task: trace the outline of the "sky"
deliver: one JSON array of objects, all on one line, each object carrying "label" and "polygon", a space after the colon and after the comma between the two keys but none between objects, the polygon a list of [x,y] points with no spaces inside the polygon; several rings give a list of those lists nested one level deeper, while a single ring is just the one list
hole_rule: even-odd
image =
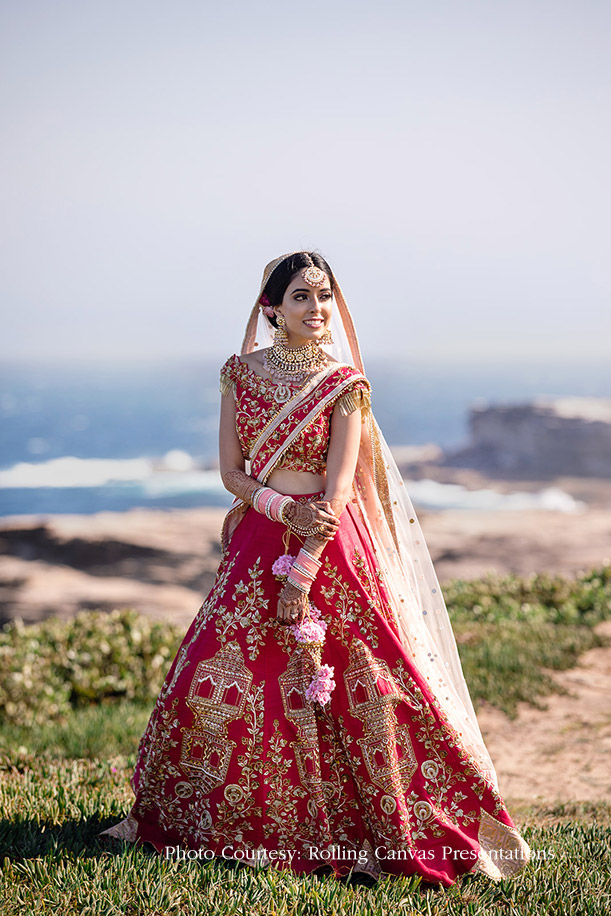
[{"label": "sky", "polygon": [[0,0],[0,305],[2,309],[0,360],[135,360],[224,356],[236,351],[266,263],[279,254],[299,248],[320,250],[332,265],[354,315],[364,354],[414,360],[587,362],[606,358],[611,338],[611,191],[611,5],[605,0],[488,0],[484,2],[392,0],[333,2],[160,0]]}]

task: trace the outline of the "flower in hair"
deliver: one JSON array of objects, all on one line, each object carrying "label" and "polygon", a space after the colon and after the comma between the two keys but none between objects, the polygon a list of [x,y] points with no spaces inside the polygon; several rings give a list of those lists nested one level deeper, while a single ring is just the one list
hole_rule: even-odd
[{"label": "flower in hair", "polygon": [[261,305],[263,313],[269,318],[273,317],[275,313],[273,308],[270,303],[270,301],[267,294],[263,293],[259,300],[259,304]]}]

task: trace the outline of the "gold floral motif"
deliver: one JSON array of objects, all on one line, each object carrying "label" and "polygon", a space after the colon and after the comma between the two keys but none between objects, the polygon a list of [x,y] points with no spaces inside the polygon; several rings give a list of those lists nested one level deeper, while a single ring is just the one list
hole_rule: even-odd
[{"label": "gold floral motif", "polygon": [[349,763],[336,722],[329,710],[323,708],[318,715],[319,741],[321,761],[329,778],[322,782],[326,813],[329,823],[329,838],[348,844],[354,833],[354,823],[350,812],[359,810],[358,801],[349,797],[344,788],[352,779]]},{"label": "gold floral motif", "polygon": [[396,799],[391,796],[387,795],[383,795],[380,800],[380,806],[385,813],[390,815],[396,811],[397,805]]},{"label": "gold floral motif", "polygon": [[[467,796],[455,789],[450,800],[449,793],[457,783],[468,784],[472,792],[481,800],[486,791],[495,802],[494,815],[503,809],[503,801],[496,787],[486,779],[473,757],[466,751],[456,730],[443,716],[436,698],[426,699],[421,689],[405,668],[402,658],[392,672],[396,682],[400,686],[405,698],[416,712],[411,718],[417,727],[416,739],[423,745],[434,760],[426,760],[427,772],[423,774],[427,780],[426,787],[431,796],[436,799],[452,822],[465,825],[474,821],[480,814],[475,810],[465,811],[459,803]],[[446,761],[450,747],[460,760],[460,766],[450,770]],[[442,717],[442,726],[438,724],[437,717]],[[431,765],[431,761],[437,765],[436,771]]]},{"label": "gold floral motif", "polygon": [[235,805],[239,803],[243,797],[244,793],[241,787],[236,784],[229,784],[225,786],[224,793],[224,797],[231,805]]},{"label": "gold floral motif", "polygon": [[414,824],[411,831],[411,835],[412,839],[425,839],[427,834],[438,838],[443,837],[446,832],[436,819],[445,820],[442,813],[429,802],[420,798],[416,792],[411,792],[405,799],[407,807],[411,814]]},{"label": "gold floral motif", "polygon": [[308,793],[304,787],[296,784],[291,774],[292,766],[291,755],[286,752],[288,741],[282,736],[279,719],[274,719],[273,730],[269,740],[268,751],[262,765],[261,773],[267,791],[266,802],[266,816],[268,821],[263,825],[266,839],[274,835],[283,847],[292,849],[296,848],[298,836],[304,825],[298,814],[298,802],[306,798]]},{"label": "gold floral motif", "polygon": [[375,610],[368,599],[368,594],[364,594],[350,587],[338,570],[338,566],[333,566],[325,556],[321,571],[327,579],[331,580],[331,586],[321,586],[320,591],[326,602],[332,604],[336,613],[325,618],[331,631],[345,647],[350,644],[351,635],[348,624],[354,623],[367,639],[368,643],[375,649],[378,645],[378,641]]},{"label": "gold floral motif", "polygon": [[179,743],[177,732],[178,708],[180,701],[178,697],[174,698],[168,707],[161,707],[154,710],[139,746],[138,755],[141,765],[138,782],[132,777],[132,786],[139,796],[132,812],[137,820],[141,812],[153,809],[157,809],[159,826],[163,828],[188,831],[188,817],[184,812],[184,801],[173,792],[167,790],[168,783],[184,776],[184,772],[170,761],[167,749],[177,747]]},{"label": "gold floral motif", "polygon": [[262,769],[265,682],[263,681],[249,692],[243,721],[247,732],[242,740],[241,751],[236,757],[240,772],[238,783],[228,784],[224,790],[224,800],[218,804],[215,816],[209,827],[209,836],[216,840],[241,841],[242,831],[248,828],[248,823],[263,816],[261,806],[256,804],[256,793],[260,785],[258,777]]},{"label": "gold floral motif", "polygon": [[261,621],[261,611],[268,609],[269,599],[265,598],[265,590],[262,584],[263,571],[260,566],[261,561],[258,557],[253,566],[248,570],[250,578],[249,582],[240,581],[235,587],[230,608],[219,608],[215,623],[219,642],[224,643],[229,638],[233,637],[239,626],[246,630],[246,641],[249,645],[248,652],[251,661],[256,659],[263,644],[267,631],[273,622],[273,618]]}]

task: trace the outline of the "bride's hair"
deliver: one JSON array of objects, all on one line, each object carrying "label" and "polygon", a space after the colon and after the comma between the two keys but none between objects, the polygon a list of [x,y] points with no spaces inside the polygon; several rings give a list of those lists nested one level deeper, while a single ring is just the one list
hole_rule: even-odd
[{"label": "bride's hair", "polygon": [[[335,292],[335,280],[331,268],[323,257],[319,253],[302,251],[292,254],[280,263],[272,272],[262,294],[266,296],[271,306],[277,306],[281,304],[286,290],[292,279],[297,272],[305,268],[314,266],[324,271],[329,278],[332,292]],[[267,318],[273,326],[277,327],[275,316]]]}]

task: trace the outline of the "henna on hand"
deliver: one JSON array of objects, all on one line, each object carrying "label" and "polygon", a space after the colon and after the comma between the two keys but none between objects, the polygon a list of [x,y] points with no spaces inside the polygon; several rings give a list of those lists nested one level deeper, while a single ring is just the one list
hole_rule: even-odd
[{"label": "henna on hand", "polygon": [[279,597],[277,611],[277,616],[279,623],[286,625],[298,623],[303,619],[308,602],[308,596],[289,582],[284,587]]},{"label": "henna on hand", "polygon": [[252,497],[256,491],[261,488],[261,484],[243,471],[238,469],[234,469],[225,472],[222,476],[222,482],[226,489],[246,502],[252,505]]},{"label": "henna on hand", "polygon": [[330,514],[339,519],[345,507],[345,502],[337,497],[330,500],[317,500],[314,504],[323,508]]},{"label": "henna on hand", "polygon": [[310,503],[301,503],[294,501],[287,506],[284,511],[284,516],[288,521],[292,522],[301,527],[309,527],[315,524],[315,514]]}]

